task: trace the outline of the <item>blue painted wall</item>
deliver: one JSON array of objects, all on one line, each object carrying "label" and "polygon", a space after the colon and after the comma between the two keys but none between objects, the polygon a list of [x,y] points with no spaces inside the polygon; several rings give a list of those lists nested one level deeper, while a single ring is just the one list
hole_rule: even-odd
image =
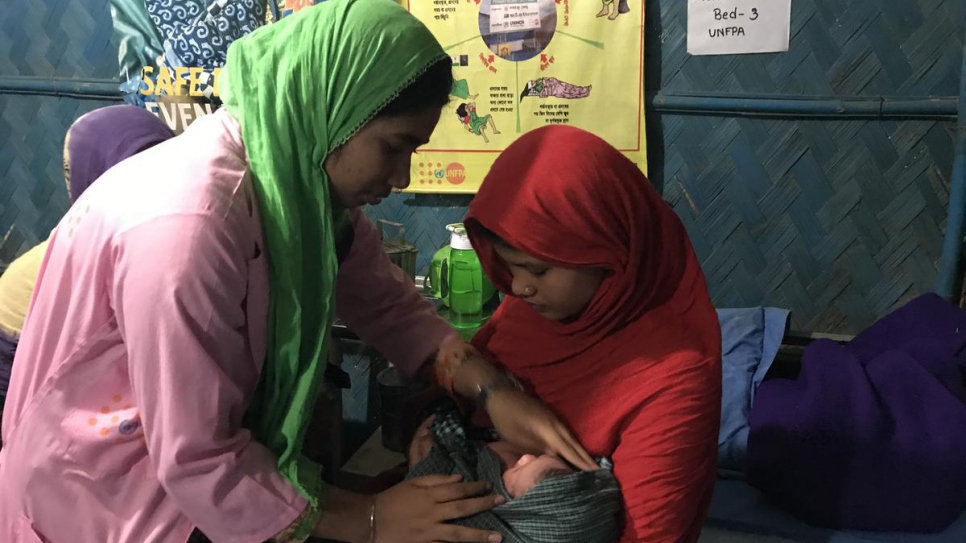
[{"label": "blue painted wall", "polygon": [[[924,121],[768,120],[648,112],[650,176],[687,225],[719,306],[777,305],[793,309],[793,327],[804,331],[854,332],[910,297],[933,288],[944,225],[953,150],[950,124]],[[895,96],[956,95],[966,18],[966,2],[953,0],[794,0],[791,50],[787,54],[734,57],[690,57],[685,51],[686,1],[650,0],[647,7],[647,89],[723,93]],[[60,167],[64,131],[77,116],[106,103],[73,99],[0,94],[0,268],[47,235],[69,205]],[[0,9],[0,76],[113,79],[118,71],[108,0],[29,0],[16,9]],[[444,225],[462,220],[469,197],[395,195],[368,213],[374,218],[402,222],[419,249],[418,269],[423,274],[434,251],[449,240]],[[364,438],[374,422],[368,383],[374,358],[348,346],[346,369],[353,375],[355,388],[344,395],[346,416],[354,430],[348,438],[350,447]]]},{"label": "blue painted wall", "polygon": [[[686,223],[702,261],[716,302],[723,306],[771,304],[792,308],[794,328],[812,331],[854,332],[905,300],[934,286],[953,153],[949,124],[924,121],[766,120],[650,113],[648,120],[651,177]],[[796,0],[793,5],[791,50],[787,54],[732,57],[690,57],[685,51],[686,2],[674,0],[653,0],[648,3],[646,84],[650,91],[662,90],[718,93],[924,96],[955,94],[966,19],[966,3],[952,0]],[[61,187],[60,156],[63,134],[72,119],[101,103],[63,98],[0,95],[0,267],[47,234],[67,207],[67,196]],[[0,76],[112,78],[117,74],[116,44],[112,44],[108,0],[30,0],[24,7],[0,12]],[[420,250],[419,269],[424,271],[432,253],[448,239],[443,226],[462,218],[468,198],[397,195],[369,213],[374,217],[403,222]]]},{"label": "blue painted wall", "polygon": [[[0,271],[17,255],[45,238],[70,204],[63,177],[62,154],[64,133],[74,119],[86,112],[108,103],[64,98],[0,94]],[[0,76],[28,76],[50,78],[115,78],[117,74],[117,48],[112,42],[112,23],[107,0],[68,1],[64,0],[29,0],[14,8],[12,3],[0,10]]]}]

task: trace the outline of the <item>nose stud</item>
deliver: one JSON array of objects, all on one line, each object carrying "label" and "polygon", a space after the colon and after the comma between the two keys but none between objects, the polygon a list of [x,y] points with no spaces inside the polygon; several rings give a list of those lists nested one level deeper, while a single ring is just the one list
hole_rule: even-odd
[{"label": "nose stud", "polygon": [[535,289],[531,286],[529,286],[524,289],[523,293],[527,296],[531,296],[535,293]]}]

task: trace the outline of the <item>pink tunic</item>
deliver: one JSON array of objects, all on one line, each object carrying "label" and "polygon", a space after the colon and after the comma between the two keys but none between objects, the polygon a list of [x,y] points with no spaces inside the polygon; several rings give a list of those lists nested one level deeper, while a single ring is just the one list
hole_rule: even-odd
[{"label": "pink tunic", "polygon": [[[184,543],[195,526],[217,542],[260,543],[286,528],[302,511],[306,503],[275,470],[275,457],[239,425],[257,382],[265,350],[268,288],[266,254],[239,126],[225,111],[198,120],[186,133],[114,167],[78,200],[52,234],[17,354],[3,420],[0,460],[0,541],[7,543]],[[383,253],[373,224],[357,210],[353,216],[356,232],[354,247],[340,271],[337,297],[340,317],[357,333],[403,369],[413,373],[453,333]]]}]

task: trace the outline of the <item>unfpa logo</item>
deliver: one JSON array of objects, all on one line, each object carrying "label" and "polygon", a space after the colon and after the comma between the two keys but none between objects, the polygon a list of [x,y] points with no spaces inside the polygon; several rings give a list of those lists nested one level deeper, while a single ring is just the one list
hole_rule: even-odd
[{"label": "unfpa logo", "polygon": [[457,185],[462,184],[466,178],[466,171],[464,166],[460,163],[454,162],[446,166],[445,173],[445,177],[450,184]]}]

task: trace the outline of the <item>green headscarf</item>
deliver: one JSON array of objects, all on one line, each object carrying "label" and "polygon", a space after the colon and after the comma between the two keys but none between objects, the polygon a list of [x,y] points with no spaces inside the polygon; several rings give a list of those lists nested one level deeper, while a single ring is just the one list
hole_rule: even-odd
[{"label": "green headscarf", "polygon": [[236,41],[230,48],[220,86],[225,107],[240,124],[259,205],[270,261],[270,301],[266,359],[259,385],[244,422],[256,439],[278,455],[278,470],[317,508],[321,497],[321,468],[301,454],[304,436],[323,382],[327,361],[338,268],[335,246],[335,228],[349,217],[345,210],[333,209],[328,177],[322,165],[330,152],[347,141],[400,92],[446,54],[428,29],[393,0],[332,0],[302,10]]}]

